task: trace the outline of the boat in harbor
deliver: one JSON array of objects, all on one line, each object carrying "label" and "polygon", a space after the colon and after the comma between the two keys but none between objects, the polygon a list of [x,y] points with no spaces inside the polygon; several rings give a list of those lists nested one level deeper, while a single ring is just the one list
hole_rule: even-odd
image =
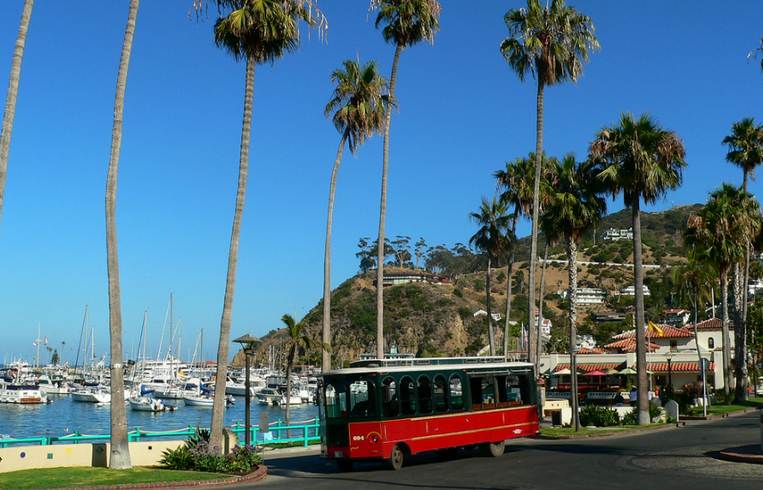
[{"label": "boat in harbor", "polygon": [[10,384],[0,379],[0,403],[21,404],[42,404],[47,403],[47,396],[35,385]]},{"label": "boat in harbor", "polygon": [[262,405],[273,405],[278,404],[276,400],[280,401],[282,395],[276,388],[264,388],[257,393],[256,396],[258,403]]},{"label": "boat in harbor", "polygon": [[127,400],[131,410],[145,412],[149,412],[156,413],[170,411],[175,411],[179,407],[172,405],[165,405],[163,401],[155,398],[143,396],[137,396],[135,397],[131,397]]},{"label": "boat in harbor", "polygon": [[272,404],[275,406],[283,406],[288,405],[292,406],[297,405],[301,405],[303,402],[301,396],[293,392],[289,397],[285,394],[281,395],[281,397],[273,399]]},{"label": "boat in harbor", "polygon": [[39,376],[37,383],[39,390],[47,395],[63,395],[70,394],[74,389],[62,378],[52,378],[49,376],[44,374]]}]

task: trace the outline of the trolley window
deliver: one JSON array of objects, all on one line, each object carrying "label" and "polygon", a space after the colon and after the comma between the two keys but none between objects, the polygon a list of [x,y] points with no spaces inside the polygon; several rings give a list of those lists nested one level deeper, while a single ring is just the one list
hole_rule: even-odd
[{"label": "trolley window", "polygon": [[441,375],[437,375],[434,379],[433,388],[433,400],[434,410],[437,412],[445,412],[448,408],[448,402],[446,388],[446,381],[445,377]]},{"label": "trolley window", "polygon": [[462,410],[464,405],[463,404],[463,390],[462,379],[458,374],[453,374],[450,378],[449,383],[449,387],[450,409],[453,411]]},{"label": "trolley window", "polygon": [[325,387],[325,393],[326,415],[328,419],[337,418],[344,418],[347,414],[347,403],[346,394],[341,386],[337,388],[330,384]]},{"label": "trolley window", "polygon": [[419,413],[424,414],[432,413],[432,391],[430,381],[428,377],[422,374],[418,379],[418,394]]},{"label": "trolley window", "polygon": [[474,409],[489,408],[495,408],[497,401],[497,394],[495,378],[491,376],[476,377],[470,377],[470,383],[472,406]]},{"label": "trolley window", "polygon": [[406,376],[401,379],[400,384],[400,391],[401,411],[402,415],[414,415],[416,411],[416,386],[412,378]]},{"label": "trolley window", "polygon": [[350,416],[356,418],[362,418],[373,417],[377,415],[375,387],[374,383],[368,380],[355,380],[349,385],[350,405]]},{"label": "trolley window", "polygon": [[400,412],[400,403],[397,391],[397,384],[392,377],[388,377],[383,380],[382,387],[383,413],[384,417],[397,417]]}]

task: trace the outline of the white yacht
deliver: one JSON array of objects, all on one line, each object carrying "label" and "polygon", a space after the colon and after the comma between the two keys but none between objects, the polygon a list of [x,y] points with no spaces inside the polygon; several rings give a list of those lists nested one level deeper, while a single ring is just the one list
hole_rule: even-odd
[{"label": "white yacht", "polygon": [[278,403],[281,399],[282,395],[275,389],[266,387],[259,391],[256,395],[258,402],[263,405],[274,405]]},{"label": "white yacht", "polygon": [[42,404],[47,403],[47,398],[45,394],[39,390],[37,386],[33,385],[18,385],[10,384],[0,379],[0,403],[25,404]]}]

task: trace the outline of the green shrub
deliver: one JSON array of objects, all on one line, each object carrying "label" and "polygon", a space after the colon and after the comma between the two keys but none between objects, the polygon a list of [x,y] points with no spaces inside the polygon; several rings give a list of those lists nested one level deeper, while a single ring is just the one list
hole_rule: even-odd
[{"label": "green shrub", "polygon": [[456,297],[462,298],[463,296],[463,291],[459,288],[455,288],[453,292]]},{"label": "green shrub", "polygon": [[237,474],[247,474],[254,470],[261,462],[261,458],[256,452],[254,447],[250,446],[237,447],[230,453],[226,455],[215,454],[209,451],[209,431],[200,429],[184,444],[175,449],[164,450],[159,464],[166,469]]},{"label": "green shrub", "polygon": [[592,405],[586,405],[580,412],[580,421],[583,426],[589,426],[606,427],[619,425],[620,423],[619,417],[616,411],[604,407]]},{"label": "green shrub", "polygon": [[502,271],[500,272],[499,272],[496,278],[497,283],[501,283],[505,281],[506,279],[506,274]]},{"label": "green shrub", "polygon": [[622,423],[624,425],[639,425],[637,410],[633,409],[628,413],[623,416]]}]

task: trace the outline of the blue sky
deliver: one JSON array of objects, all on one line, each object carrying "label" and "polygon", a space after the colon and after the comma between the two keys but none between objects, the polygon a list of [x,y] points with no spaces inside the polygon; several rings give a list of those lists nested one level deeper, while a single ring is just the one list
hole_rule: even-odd
[{"label": "blue sky", "polygon": [[[205,331],[205,357],[212,358],[221,309],[238,161],[244,68],[212,43],[213,15],[199,22],[188,17],[191,0],[142,1],[128,81],[119,189],[118,218],[126,351],[136,343],[144,308],[149,310],[152,342],[156,345],[170,290],[174,291],[185,353],[202,327]],[[13,354],[31,358],[38,322],[53,345],[77,343],[84,304],[88,304],[99,352],[107,349],[107,308],[103,203],[117,68],[128,1],[81,0],[77,2],[40,1],[35,4],[24,60],[0,238],[0,362]],[[734,121],[746,116],[762,117],[763,73],[745,54],[759,43],[763,5],[759,2],[663,1],[570,2],[593,18],[602,47],[592,58],[579,82],[546,90],[546,150],[556,155],[572,151],[582,157],[595,132],[625,111],[648,112],[685,140],[688,164],[683,185],[655,208],[702,201],[722,181],[739,182],[740,172],[724,162],[725,151],[720,142]],[[387,235],[424,236],[431,244],[465,242],[474,230],[466,214],[495,189],[491,175],[502,163],[534,149],[535,85],[519,82],[501,58],[497,46],[506,33],[502,15],[521,1],[443,1],[442,26],[434,45],[421,45],[402,53],[398,88],[400,109],[393,119]],[[320,0],[330,24],[327,42],[306,35],[298,52],[257,71],[249,191],[242,232],[232,335],[250,332],[259,335],[279,326],[283,312],[300,317],[321,297],[323,244],[328,180],[339,136],[321,112],[331,90],[329,73],[346,58],[376,59],[384,74],[389,71],[393,49],[374,28],[365,0]],[[382,140],[374,138],[354,156],[346,155],[338,182],[333,248],[335,285],[356,272],[356,239],[376,235]],[[5,0],[0,17],[0,94],[3,98],[23,0]],[[761,181],[754,181],[750,190],[761,192]]]}]

